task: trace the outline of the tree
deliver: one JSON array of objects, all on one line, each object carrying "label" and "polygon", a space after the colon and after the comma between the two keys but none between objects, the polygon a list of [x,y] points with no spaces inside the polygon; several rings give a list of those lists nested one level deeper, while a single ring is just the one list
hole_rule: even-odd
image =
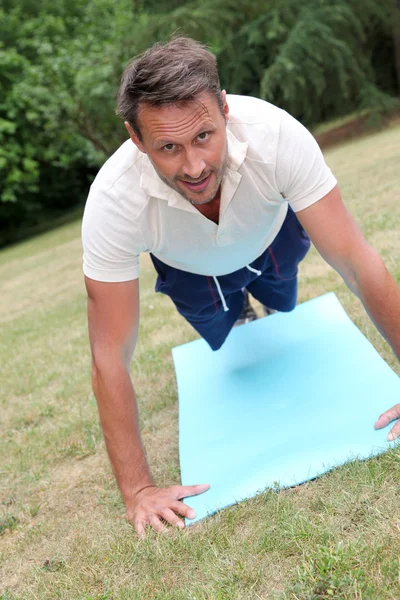
[{"label": "tree", "polygon": [[157,14],[150,16],[148,33],[151,38],[165,38],[176,30],[202,41],[208,41],[218,57],[222,83],[231,92],[260,96],[286,109],[306,124],[311,125],[321,120],[361,109],[389,110],[393,108],[393,83],[388,76],[382,88],[378,82],[386,55],[379,64],[374,63],[374,56],[383,39],[391,41],[392,15],[391,0],[262,0],[227,2],[204,0],[200,2],[182,2],[171,11],[165,2],[158,3]]},{"label": "tree", "polygon": [[395,64],[397,84],[397,91],[400,96],[400,0],[393,0],[393,40],[395,60]]},{"label": "tree", "polygon": [[10,3],[0,14],[0,83],[1,88],[0,111],[0,213],[2,224],[0,235],[0,244],[13,239],[20,228],[37,223],[48,215],[59,213],[83,201],[86,196],[90,180],[100,164],[124,139],[123,126],[114,114],[115,96],[124,60],[123,47],[131,30],[131,4],[124,0],[119,0],[118,6],[102,0],[81,1],[69,3],[65,0],[54,5],[44,0],[33,5],[29,0],[23,0],[16,6]]},{"label": "tree", "polygon": [[400,17],[399,0],[252,0],[135,0],[57,0],[3,0],[0,19],[0,216],[3,225],[0,234],[0,244],[13,239],[22,226],[40,221],[85,199],[90,181],[99,166],[127,136],[114,112],[120,77],[125,66],[132,57],[157,41],[166,40],[173,34],[185,34],[207,43],[218,58],[221,82],[228,92],[259,96],[284,108],[307,125],[358,110],[386,111],[398,105],[400,62]]}]

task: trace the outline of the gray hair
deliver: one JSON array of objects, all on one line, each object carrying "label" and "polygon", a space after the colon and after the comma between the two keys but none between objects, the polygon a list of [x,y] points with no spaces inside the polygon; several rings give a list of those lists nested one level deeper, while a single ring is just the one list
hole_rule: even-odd
[{"label": "gray hair", "polygon": [[157,43],[142,54],[136,57],[129,63],[122,76],[120,88],[118,92],[116,114],[129,123],[136,134],[141,139],[138,123],[138,112],[141,104],[154,105],[181,104],[196,100],[201,93],[208,92],[214,96],[223,115],[223,106],[216,58],[204,45],[189,38],[178,37],[166,43]]}]

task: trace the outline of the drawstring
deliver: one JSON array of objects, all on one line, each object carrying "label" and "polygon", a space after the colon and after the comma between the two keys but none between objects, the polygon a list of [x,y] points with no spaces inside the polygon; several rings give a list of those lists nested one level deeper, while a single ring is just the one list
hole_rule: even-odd
[{"label": "drawstring", "polygon": [[246,264],[246,268],[250,271],[257,274],[259,277],[262,273],[262,272],[247,265]]},{"label": "drawstring", "polygon": [[220,285],[216,276],[213,276],[213,279],[217,288],[222,304],[225,312],[229,311],[229,307],[227,305],[221,289]]},{"label": "drawstring", "polygon": [[[223,307],[223,308],[225,312],[229,311],[229,307],[227,305],[221,289],[220,285],[216,276],[213,276],[213,279],[217,288]],[[262,273],[262,272],[247,265],[246,264],[246,268],[250,271],[258,275],[259,277]]]}]

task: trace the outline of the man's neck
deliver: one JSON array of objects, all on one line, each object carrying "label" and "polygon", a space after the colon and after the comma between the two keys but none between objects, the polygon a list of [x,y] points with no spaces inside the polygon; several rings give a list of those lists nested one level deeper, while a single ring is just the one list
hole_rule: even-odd
[{"label": "man's neck", "polygon": [[219,223],[220,203],[221,191],[220,187],[213,200],[205,204],[199,205],[193,205],[201,214],[210,220],[217,224]]}]

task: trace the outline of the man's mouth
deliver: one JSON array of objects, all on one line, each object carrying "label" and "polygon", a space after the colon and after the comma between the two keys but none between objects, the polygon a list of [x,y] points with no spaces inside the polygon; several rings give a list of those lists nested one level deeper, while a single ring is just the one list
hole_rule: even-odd
[{"label": "man's mouth", "polygon": [[180,180],[190,191],[199,192],[204,191],[206,188],[209,182],[211,177],[211,172],[207,177],[197,182],[189,182],[184,180]]}]

